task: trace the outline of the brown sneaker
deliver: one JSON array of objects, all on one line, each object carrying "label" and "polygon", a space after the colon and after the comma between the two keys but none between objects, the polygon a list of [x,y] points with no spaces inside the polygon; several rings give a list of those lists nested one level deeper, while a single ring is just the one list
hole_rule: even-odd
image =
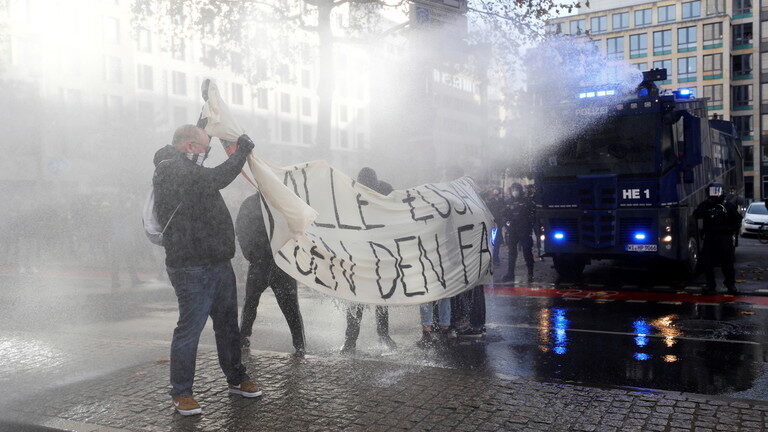
[{"label": "brown sneaker", "polygon": [[187,395],[183,396],[174,396],[172,399],[175,408],[181,415],[186,416],[201,414],[202,410],[200,406],[191,395]]},{"label": "brown sneaker", "polygon": [[247,380],[236,386],[232,385],[229,385],[229,392],[233,394],[237,394],[248,398],[260,396],[262,395],[262,391],[250,380]]}]

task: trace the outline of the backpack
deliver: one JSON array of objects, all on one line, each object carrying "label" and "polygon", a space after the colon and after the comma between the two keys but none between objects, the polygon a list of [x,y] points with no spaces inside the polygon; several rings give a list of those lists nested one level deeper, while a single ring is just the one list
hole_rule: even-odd
[{"label": "backpack", "polygon": [[155,209],[154,189],[151,189],[144,205],[142,215],[142,221],[146,235],[150,242],[159,246],[164,246],[163,241],[163,235],[181,204],[181,202],[173,211],[168,221],[164,227],[159,222]]}]

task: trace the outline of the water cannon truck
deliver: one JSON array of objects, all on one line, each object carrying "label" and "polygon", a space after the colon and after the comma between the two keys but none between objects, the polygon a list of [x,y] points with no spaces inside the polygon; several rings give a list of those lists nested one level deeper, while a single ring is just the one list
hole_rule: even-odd
[{"label": "water cannon truck", "polygon": [[732,187],[743,194],[743,175],[741,147],[733,123],[708,117],[706,100],[696,98],[686,89],[668,93],[660,91],[655,82],[666,80],[666,69],[653,69],[643,73],[643,80],[629,96],[607,88],[580,91],[564,103],[558,103],[553,109],[599,119],[541,154],[533,161],[536,190],[537,218],[542,228],[543,254],[553,258],[555,269],[561,277],[578,278],[590,261],[604,259],[655,260],[674,265],[690,275],[694,274],[702,241],[697,221],[691,216],[697,205],[706,199],[707,185],[711,182],[722,182],[727,190]]}]

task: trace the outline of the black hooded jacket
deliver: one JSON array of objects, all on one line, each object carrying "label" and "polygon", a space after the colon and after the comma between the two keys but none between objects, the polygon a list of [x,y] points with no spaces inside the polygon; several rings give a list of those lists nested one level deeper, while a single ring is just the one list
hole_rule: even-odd
[{"label": "black hooded jacket", "polygon": [[260,262],[265,264],[273,262],[273,259],[266,227],[263,220],[261,205],[260,201],[261,199],[260,193],[256,193],[245,199],[241,206],[237,216],[235,225],[237,238],[244,256],[250,263]]},{"label": "black hooded jacket", "polygon": [[241,170],[248,154],[254,146],[249,141],[239,145],[237,150],[224,163],[212,168],[199,166],[171,146],[167,146],[159,150],[154,157],[156,167],[153,179],[156,214],[161,225],[165,226],[178,206],[163,236],[163,241],[166,252],[166,265],[170,267],[183,267],[215,264],[233,258],[235,251],[234,229],[231,216],[219,191],[231,183]]}]

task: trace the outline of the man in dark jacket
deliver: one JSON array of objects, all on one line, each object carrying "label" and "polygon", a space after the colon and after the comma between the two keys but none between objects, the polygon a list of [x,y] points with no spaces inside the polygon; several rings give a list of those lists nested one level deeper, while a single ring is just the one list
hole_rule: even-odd
[{"label": "man in dark jacket", "polygon": [[242,313],[240,330],[243,348],[249,348],[253,324],[256,317],[260,298],[262,294],[268,287],[272,288],[278,304],[288,324],[292,337],[293,346],[297,355],[303,355],[305,351],[305,343],[303,322],[299,307],[296,281],[277,266],[273,258],[266,227],[263,220],[260,193],[256,193],[245,200],[240,207],[236,221],[236,232],[239,243],[244,256],[249,262],[245,299]]},{"label": "man in dark jacket", "polygon": [[[364,308],[363,304],[350,304],[346,311],[347,325],[345,335],[345,342],[341,350],[342,354],[353,354],[356,350],[356,342],[359,335],[361,322]],[[361,184],[366,186],[384,195],[387,195],[392,192],[392,186],[385,182],[378,180],[376,172],[371,168],[365,167],[358,173],[357,181]],[[377,326],[377,332],[382,343],[390,349],[396,348],[396,344],[389,335],[388,316],[388,308],[385,306],[376,306],[375,311]]]},{"label": "man in dark jacket", "polygon": [[714,268],[720,264],[724,277],[724,282],[729,294],[736,294],[734,260],[735,262],[735,251],[734,236],[738,234],[742,218],[734,204],[724,200],[722,183],[711,183],[708,187],[708,198],[695,209],[693,216],[697,219],[703,219],[703,228],[702,233],[704,240],[702,249],[700,265],[705,273],[707,286],[706,292],[713,294],[716,290]]},{"label": "man in dark jacket", "polygon": [[504,218],[507,229],[507,241],[509,262],[508,263],[508,271],[503,280],[514,281],[518,245],[521,247],[528,270],[528,277],[529,283],[533,278],[533,273],[534,261],[532,251],[533,244],[532,237],[535,214],[535,206],[533,202],[524,192],[522,185],[518,183],[512,183],[510,190],[511,196],[505,209]]},{"label": "man in dark jacket", "polygon": [[503,241],[503,227],[505,204],[504,200],[499,189],[494,189],[491,196],[488,198],[487,203],[488,208],[493,216],[496,225],[495,236],[492,240],[493,245],[493,265],[500,265],[500,247]]},{"label": "man in dark jacket", "polygon": [[153,180],[156,213],[160,224],[166,227],[163,237],[168,275],[177,296],[179,308],[179,318],[173,335],[170,368],[171,394],[175,408],[183,415],[201,414],[201,408],[192,395],[197,349],[199,338],[209,315],[212,319],[220,365],[229,383],[229,392],[246,397],[260,396],[262,392],[249,378],[241,361],[240,337],[237,319],[236,279],[230,262],[235,253],[234,228],[230,214],[219,191],[231,183],[236,178],[254,145],[245,134],[237,140],[238,149],[224,162],[215,168],[202,167],[210,148],[210,140],[203,130],[193,125],[183,125],[174,132],[172,145],[176,152],[160,149]]}]

